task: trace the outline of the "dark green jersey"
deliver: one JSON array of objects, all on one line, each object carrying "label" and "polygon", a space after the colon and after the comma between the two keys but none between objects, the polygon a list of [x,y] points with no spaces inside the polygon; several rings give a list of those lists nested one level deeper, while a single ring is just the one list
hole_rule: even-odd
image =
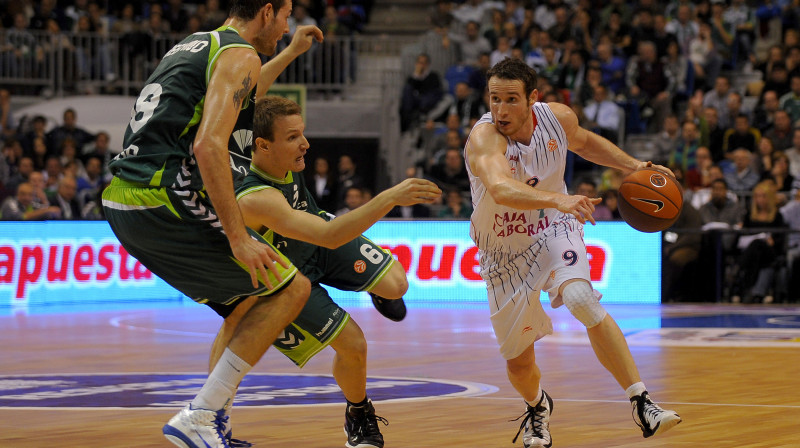
[{"label": "dark green jersey", "polygon": [[[245,195],[268,188],[274,188],[281,192],[293,209],[304,211],[319,216],[328,221],[332,218],[327,212],[319,208],[306,187],[304,176],[300,173],[289,172],[285,178],[281,179],[273,177],[251,164],[249,173],[237,189],[237,200]],[[319,247],[309,243],[283,237],[269,229],[254,229],[261,233],[265,238],[285,255],[297,266],[304,266]]]},{"label": "dark green jersey", "polygon": [[[201,190],[203,185],[193,152],[193,144],[202,115],[206,91],[214,66],[220,55],[226,49],[240,47],[255,49],[232,28],[223,26],[214,31],[192,34],[176,45],[165,54],[142,90],[131,112],[131,118],[124,136],[122,153],[109,164],[110,170],[117,177],[134,183],[178,189]],[[255,85],[243,101],[237,122],[229,142],[230,161],[235,180],[242,180],[250,164]]]}]

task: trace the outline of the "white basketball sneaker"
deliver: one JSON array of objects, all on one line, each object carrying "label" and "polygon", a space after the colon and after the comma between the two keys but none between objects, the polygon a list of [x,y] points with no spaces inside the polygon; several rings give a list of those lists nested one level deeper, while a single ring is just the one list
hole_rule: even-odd
[{"label": "white basketball sneaker", "polygon": [[651,401],[649,395],[646,391],[641,394],[633,397],[630,399],[632,406],[632,413],[634,421],[641,429],[645,438],[662,433],[675,426],[682,421],[680,417],[675,411],[662,409],[661,407]]},{"label": "white basketball sneaker", "polygon": [[542,397],[535,406],[527,405],[526,412],[514,421],[524,417],[517,434],[511,442],[515,443],[520,434],[523,434],[522,442],[524,448],[550,448],[552,445],[552,439],[549,430],[549,423],[550,417],[553,407],[553,400],[546,392],[542,391]]},{"label": "white basketball sneaker", "polygon": [[215,411],[198,408],[187,405],[163,427],[162,432],[169,441],[182,448],[230,448],[223,432],[223,428],[227,417],[224,410]]}]

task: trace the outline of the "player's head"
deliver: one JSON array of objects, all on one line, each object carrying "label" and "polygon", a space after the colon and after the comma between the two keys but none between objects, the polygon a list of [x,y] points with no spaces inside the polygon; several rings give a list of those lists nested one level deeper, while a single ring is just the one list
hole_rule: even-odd
[{"label": "player's head", "polygon": [[498,130],[504,135],[512,136],[519,132],[526,124],[530,122],[531,112],[530,108],[538,97],[537,84],[537,75],[535,71],[522,61],[515,59],[506,59],[493,66],[487,73],[487,84],[490,101],[490,108]]},{"label": "player's head", "polygon": [[231,3],[229,16],[247,22],[256,22],[263,26],[263,31],[256,36],[251,43],[257,51],[266,55],[273,55],[277,47],[277,43],[283,35],[289,32],[288,19],[292,10],[292,0],[232,0]]},{"label": "player's head", "polygon": [[305,167],[304,156],[310,146],[303,133],[305,128],[300,106],[295,102],[285,98],[276,96],[267,96],[257,101],[255,111],[253,131],[254,145],[253,160],[258,166],[263,161],[283,171],[302,171]]}]

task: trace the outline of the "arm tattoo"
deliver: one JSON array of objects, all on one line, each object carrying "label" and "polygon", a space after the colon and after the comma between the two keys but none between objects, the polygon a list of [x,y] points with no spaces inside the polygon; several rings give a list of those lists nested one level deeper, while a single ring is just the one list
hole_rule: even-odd
[{"label": "arm tattoo", "polygon": [[246,96],[250,90],[251,82],[250,72],[243,80],[242,83],[242,88],[234,92],[233,98],[234,108],[239,109]]}]

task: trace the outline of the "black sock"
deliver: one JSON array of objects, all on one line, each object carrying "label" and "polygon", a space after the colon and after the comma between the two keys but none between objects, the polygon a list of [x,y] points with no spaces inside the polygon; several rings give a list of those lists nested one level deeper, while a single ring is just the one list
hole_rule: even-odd
[{"label": "black sock", "polygon": [[368,402],[368,397],[365,396],[365,397],[361,402],[357,403],[350,402],[348,399],[347,402],[348,407],[353,407],[360,408],[366,406],[366,405]]}]

